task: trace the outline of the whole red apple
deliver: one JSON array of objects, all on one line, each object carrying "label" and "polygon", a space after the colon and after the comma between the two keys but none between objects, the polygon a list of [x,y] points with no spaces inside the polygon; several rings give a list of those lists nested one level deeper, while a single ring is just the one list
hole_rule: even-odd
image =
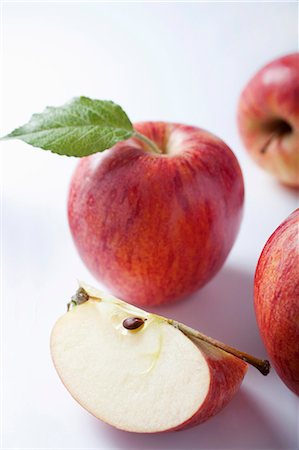
[{"label": "whole red apple", "polygon": [[244,192],[242,174],[236,158],[224,142],[208,132],[195,127],[161,122],[138,123],[134,129],[153,141],[163,154],[152,153],[145,143],[135,138],[119,143],[104,153],[91,155],[80,160],[71,183],[68,205],[69,223],[75,243],[82,258],[95,277],[109,287],[113,293],[138,305],[155,305],[171,302],[194,291],[211,279],[223,264],[235,240],[241,220]]},{"label": "whole red apple", "polygon": [[299,187],[299,52],[278,59],[263,67],[248,83],[241,95],[238,108],[238,122],[240,133],[246,148],[251,156],[260,166],[274,175],[283,183],[292,186]]},{"label": "whole red apple", "polygon": [[255,277],[255,310],[260,331],[269,355],[277,372],[284,382],[295,394],[299,395],[299,249],[298,245],[299,229],[299,209],[297,209],[276,229],[267,242],[258,261]]}]

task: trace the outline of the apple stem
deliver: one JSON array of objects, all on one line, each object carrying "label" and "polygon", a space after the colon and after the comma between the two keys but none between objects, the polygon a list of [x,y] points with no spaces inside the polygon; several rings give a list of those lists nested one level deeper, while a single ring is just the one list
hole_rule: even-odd
[{"label": "apple stem", "polygon": [[276,128],[270,136],[262,147],[260,151],[261,154],[267,153],[266,152],[273,139],[277,137],[281,137],[285,134],[291,133],[292,129],[292,128],[287,122],[283,120],[278,120],[280,121],[276,121]]},{"label": "apple stem", "polygon": [[135,137],[140,140],[147,144],[151,149],[154,153],[160,154],[162,153],[160,149],[156,146],[154,142],[142,134],[136,131],[135,130],[134,135]]},{"label": "apple stem", "polygon": [[263,146],[260,151],[261,154],[267,153],[266,152],[269,146],[274,138],[280,135],[280,133],[276,131],[277,132],[272,133],[272,134],[269,139],[268,138],[266,142]]},{"label": "apple stem", "polygon": [[238,350],[223,343],[207,336],[192,328],[188,326],[171,319],[167,319],[168,323],[172,325],[183,333],[188,337],[191,337],[205,342],[224,351],[233,355],[258,369],[265,376],[269,373],[270,369],[270,364],[268,360],[262,360],[255,357],[251,355]]},{"label": "apple stem", "polygon": [[[249,354],[240,351],[221,342],[209,337],[190,327],[175,320],[166,318],[155,314],[151,314],[155,317],[165,321],[179,330],[189,338],[198,339],[224,351],[250,364],[259,370],[263,375],[267,375],[270,370],[270,364],[268,360],[261,360]],[[82,287],[80,287],[72,297],[71,300],[67,305],[67,311],[69,311],[71,306],[76,306],[86,302],[90,299],[101,300],[100,297],[93,297]],[[137,317],[129,317],[123,321],[123,326],[128,329],[136,329],[143,325],[146,319]]]}]

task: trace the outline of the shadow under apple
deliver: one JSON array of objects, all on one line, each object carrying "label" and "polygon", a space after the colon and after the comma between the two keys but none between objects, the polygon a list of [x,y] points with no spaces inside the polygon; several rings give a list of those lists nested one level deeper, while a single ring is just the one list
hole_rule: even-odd
[{"label": "shadow under apple", "polygon": [[260,337],[255,316],[253,296],[253,280],[254,274],[241,269],[230,266],[225,266],[207,285],[184,300],[173,305],[156,308],[156,312],[167,317],[173,318],[190,326],[200,331],[209,336],[222,341],[227,344],[238,348],[257,357],[266,358],[266,352]]}]

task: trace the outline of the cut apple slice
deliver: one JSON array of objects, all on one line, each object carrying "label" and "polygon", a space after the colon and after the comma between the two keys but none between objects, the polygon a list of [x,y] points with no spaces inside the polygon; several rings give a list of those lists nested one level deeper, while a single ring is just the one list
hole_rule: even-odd
[{"label": "cut apple slice", "polygon": [[70,310],[57,321],[51,336],[51,353],[57,371],[61,379],[71,394],[83,407],[95,416],[120,429],[135,432],[159,432],[180,429],[203,422],[218,412],[227,404],[239,387],[247,369],[247,364],[242,360],[198,338],[194,335],[189,337],[182,332],[178,323],[154,314],[151,314],[106,294],[84,285],[79,291],[73,304],[81,303]]}]

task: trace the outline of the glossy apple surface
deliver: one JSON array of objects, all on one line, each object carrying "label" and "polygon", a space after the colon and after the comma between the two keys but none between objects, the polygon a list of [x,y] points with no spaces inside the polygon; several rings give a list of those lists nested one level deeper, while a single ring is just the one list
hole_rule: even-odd
[{"label": "glossy apple surface", "polygon": [[81,159],[71,182],[68,205],[68,213],[70,228],[79,253],[91,272],[115,294],[136,304],[143,305],[155,305],[171,302],[196,290],[213,277],[223,264],[235,240],[241,220],[244,194],[243,180],[239,164],[230,149],[217,137],[199,128],[169,123],[149,122],[137,124],[135,128],[154,142],[163,151],[162,155],[152,153],[138,139],[130,139],[117,145],[103,154],[97,154]]},{"label": "glossy apple surface", "polygon": [[[247,363],[204,342],[196,344],[183,333],[160,317],[142,310],[103,293],[87,290],[91,296],[85,303],[75,307],[60,318],[53,329],[51,337],[51,353],[57,371],[61,379],[73,397],[86,409],[96,417],[120,429],[133,432],[149,433],[178,430],[202,423],[217,413],[229,402],[240,386],[247,369]],[[144,319],[144,325],[134,330],[126,330],[123,325],[125,319],[137,317]]]},{"label": "glossy apple surface", "polygon": [[267,242],[263,250],[258,263],[255,276],[255,310],[260,331],[270,358],[276,370],[283,381],[295,394],[299,395],[299,246],[299,208],[276,229]]},{"label": "glossy apple surface", "polygon": [[299,187],[299,52],[278,59],[263,67],[248,83],[241,95],[238,110],[238,122],[240,133],[246,148],[253,159],[263,168],[272,174],[283,183],[292,186]]}]

